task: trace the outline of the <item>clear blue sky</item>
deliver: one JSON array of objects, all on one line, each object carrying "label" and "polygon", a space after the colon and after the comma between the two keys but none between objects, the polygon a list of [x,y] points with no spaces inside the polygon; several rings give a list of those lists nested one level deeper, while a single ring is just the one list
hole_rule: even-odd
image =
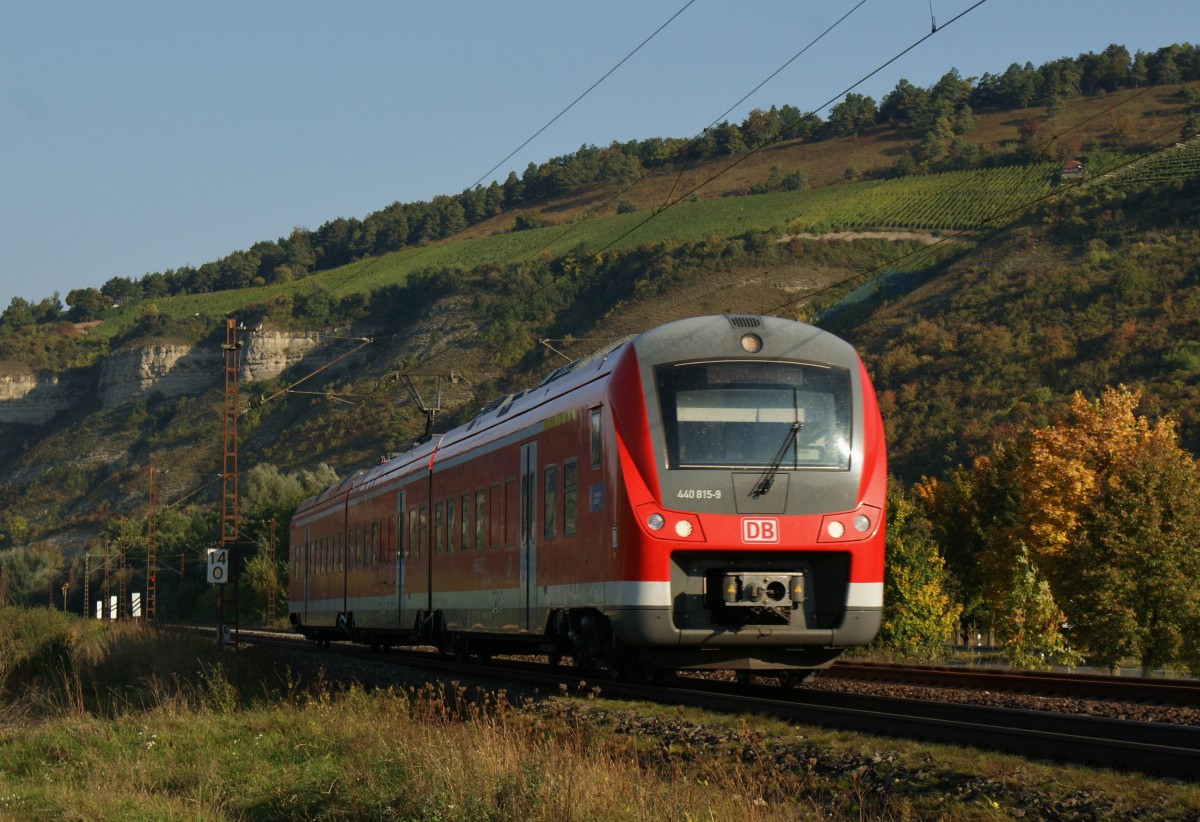
[{"label": "clear blue sky", "polygon": [[[0,0],[0,310],[16,295],[30,300],[187,264],[196,265],[337,217],[362,217],[387,205],[461,192],[537,131],[683,7],[688,0],[444,0],[332,3],[313,0],[208,0],[196,3],[116,0]],[[495,179],[589,144],[661,136],[691,137],[716,119],[859,2],[855,0],[696,0],[650,42],[496,173]],[[939,32],[855,90],[879,99],[903,77],[927,87],[952,67],[966,77],[1103,49],[1113,42],[1144,52],[1200,37],[1200,4],[1192,0],[989,0],[950,25],[975,0],[931,0]],[[752,108],[784,103],[813,111],[930,32],[930,0],[869,0],[727,117],[739,123]]]}]

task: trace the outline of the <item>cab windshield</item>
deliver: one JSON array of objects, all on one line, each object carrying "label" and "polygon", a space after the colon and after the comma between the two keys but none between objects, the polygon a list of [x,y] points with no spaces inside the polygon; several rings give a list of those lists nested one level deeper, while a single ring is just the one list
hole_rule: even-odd
[{"label": "cab windshield", "polygon": [[655,371],[670,468],[728,467],[797,469],[812,468],[848,470],[850,457],[850,375],[845,369],[797,363],[729,361],[659,365]]}]

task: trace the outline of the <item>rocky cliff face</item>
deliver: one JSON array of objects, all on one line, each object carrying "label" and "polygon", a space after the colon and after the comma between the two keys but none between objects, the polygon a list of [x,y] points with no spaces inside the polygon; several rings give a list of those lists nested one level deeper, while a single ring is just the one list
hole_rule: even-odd
[{"label": "rocky cliff face", "polygon": [[[78,374],[64,375],[28,371],[0,372],[0,423],[42,424],[79,402],[96,398],[106,410],[137,401],[155,393],[170,397],[197,393],[222,384],[224,361],[222,351],[209,346],[163,343],[115,351],[104,358],[97,369],[89,369],[86,376]],[[242,382],[271,379],[299,361],[320,344],[321,334],[317,332],[267,332],[249,333],[239,357],[238,379]]]},{"label": "rocky cliff face", "polygon": [[37,425],[43,424],[87,395],[87,387],[84,382],[72,376],[21,371],[13,373],[0,374],[0,424],[15,423]]},{"label": "rocky cliff face", "polygon": [[169,397],[202,392],[221,376],[221,351],[189,345],[160,344],[146,347],[126,349],[112,353],[102,361],[96,393],[103,407],[109,409],[138,400],[154,392]]},{"label": "rocky cliff face", "polygon": [[302,359],[321,343],[322,332],[279,332],[265,331],[250,334],[239,359],[239,381],[245,382],[272,379]]}]

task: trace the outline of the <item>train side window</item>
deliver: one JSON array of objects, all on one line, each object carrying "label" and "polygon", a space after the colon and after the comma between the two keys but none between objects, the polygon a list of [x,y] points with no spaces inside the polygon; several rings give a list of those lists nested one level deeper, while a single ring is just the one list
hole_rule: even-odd
[{"label": "train side window", "polygon": [[455,497],[451,497],[446,500],[446,515],[447,553],[453,553],[457,547],[457,543],[458,536],[456,518],[456,509],[457,503]]},{"label": "train side window", "polygon": [[434,554],[441,554],[443,550],[444,531],[443,524],[443,503],[439,500],[434,507]]},{"label": "train side window", "polygon": [[420,556],[421,548],[421,544],[419,540],[417,508],[409,508],[409,518],[408,522],[409,528],[409,556]]},{"label": "train side window", "polygon": [[369,547],[370,555],[366,564],[371,567],[378,565],[378,551],[379,529],[378,523],[372,522],[371,527]]},{"label": "train side window", "polygon": [[557,533],[558,492],[557,483],[557,465],[550,465],[545,467],[543,481],[543,537],[547,539],[556,537]]},{"label": "train side window", "polygon": [[503,520],[503,544],[511,549],[517,545],[520,533],[519,529],[520,523],[520,491],[517,479],[513,477],[506,480],[504,490],[504,502],[502,507],[501,516]]},{"label": "train side window", "polygon": [[563,499],[564,505],[563,528],[564,536],[571,536],[577,534],[578,506],[578,495],[577,486],[578,464],[575,459],[564,462],[563,469]]},{"label": "train side window", "polygon": [[358,549],[358,527],[350,528],[349,539],[349,544],[347,554],[347,570],[356,570],[358,559],[357,553]]},{"label": "train side window", "polygon": [[405,535],[406,528],[405,515],[406,492],[400,491],[395,494],[395,519],[394,526],[395,530],[394,539],[395,558],[401,561],[406,557],[405,553],[407,546]]},{"label": "train side window", "polygon": [[471,496],[470,493],[461,495],[461,514],[460,539],[462,552],[469,551],[471,547],[470,543],[472,530],[471,525]]},{"label": "train side window", "polygon": [[494,483],[488,490],[488,546],[494,550],[499,548],[501,544],[503,517],[501,488],[499,483]]},{"label": "train side window", "polygon": [[602,442],[601,409],[596,408],[591,410],[590,415],[591,464],[592,469],[599,469],[602,459]]},{"label": "train side window", "polygon": [[486,546],[487,524],[487,495],[485,489],[478,489],[475,493],[475,544],[477,550],[481,550]]}]

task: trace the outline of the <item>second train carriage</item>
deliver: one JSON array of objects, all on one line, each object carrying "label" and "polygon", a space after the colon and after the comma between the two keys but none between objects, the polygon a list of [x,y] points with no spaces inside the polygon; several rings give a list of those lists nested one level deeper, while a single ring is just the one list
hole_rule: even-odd
[{"label": "second train carriage", "polygon": [[845,648],[869,643],[877,633],[882,612],[886,464],[882,423],[873,389],[858,355],[848,343],[811,326],[771,317],[722,315],[687,319],[660,326],[559,370],[536,388],[495,401],[470,422],[348,479],[299,505],[291,525],[290,618],[296,629],[317,640],[348,639],[377,645],[432,643],[448,651],[483,655],[521,649],[571,657],[580,665],[663,670],[694,668],[802,672],[829,664]]}]

